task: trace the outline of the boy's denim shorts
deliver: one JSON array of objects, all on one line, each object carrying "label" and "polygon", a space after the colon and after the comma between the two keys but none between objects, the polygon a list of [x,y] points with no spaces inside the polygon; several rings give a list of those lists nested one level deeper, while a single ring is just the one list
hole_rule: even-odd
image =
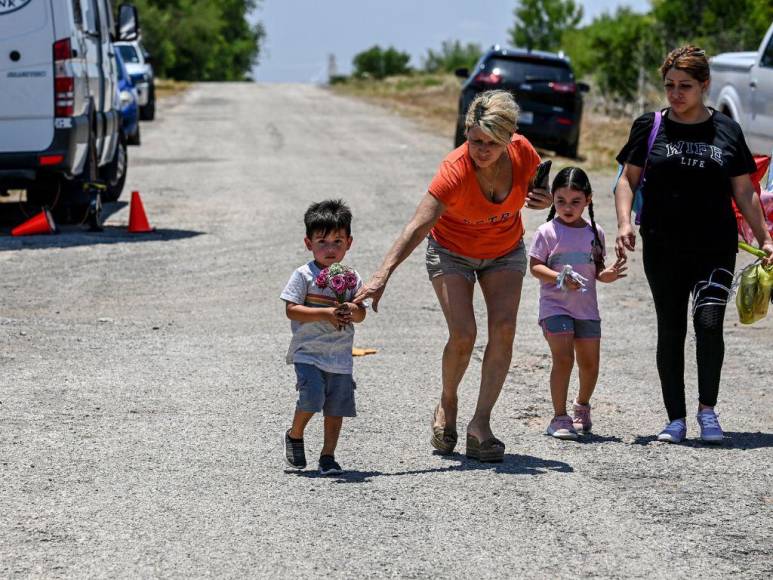
[{"label": "boy's denim shorts", "polygon": [[601,335],[601,320],[588,320],[576,319],[568,315],[555,315],[543,319],[540,323],[545,337],[565,334],[568,335],[573,335],[575,339],[600,339]]},{"label": "boy's denim shorts", "polygon": [[441,245],[429,235],[425,258],[427,270],[430,281],[439,276],[450,274],[458,274],[462,275],[473,284],[485,274],[489,272],[504,270],[516,271],[525,275],[527,268],[527,260],[525,246],[523,238],[513,250],[502,256],[491,259],[478,259],[465,256],[452,252]]},{"label": "boy's denim shorts", "polygon": [[317,413],[324,410],[324,416],[345,417],[356,417],[356,412],[354,392],[356,388],[352,375],[331,373],[324,371],[313,365],[302,363],[294,363],[297,379],[297,385],[298,397],[296,409],[305,412]]}]

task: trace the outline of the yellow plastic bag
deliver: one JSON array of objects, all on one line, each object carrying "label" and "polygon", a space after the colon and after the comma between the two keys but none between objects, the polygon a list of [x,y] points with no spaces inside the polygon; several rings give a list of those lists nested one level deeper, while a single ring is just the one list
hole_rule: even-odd
[{"label": "yellow plastic bag", "polygon": [[751,324],[765,317],[768,311],[773,285],[773,268],[766,270],[759,262],[749,265],[742,271],[736,297],[736,305],[738,310],[740,322],[744,324]]}]

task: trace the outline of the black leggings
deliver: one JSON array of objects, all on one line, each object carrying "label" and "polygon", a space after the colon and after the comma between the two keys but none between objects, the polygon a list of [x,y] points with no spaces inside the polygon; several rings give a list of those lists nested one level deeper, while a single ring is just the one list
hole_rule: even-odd
[{"label": "black leggings", "polygon": [[735,265],[736,252],[705,249],[694,252],[683,252],[671,246],[645,241],[643,252],[644,269],[652,292],[657,316],[657,367],[660,378],[663,397],[670,421],[686,417],[684,370],[684,348],[687,331],[688,306],[690,295],[701,304],[715,299],[723,303],[702,305],[696,310],[693,320],[696,339],[699,402],[712,407],[716,404],[724,355],[723,324],[727,293],[716,287],[708,287],[695,293],[709,279],[729,287],[732,283],[732,275]]}]

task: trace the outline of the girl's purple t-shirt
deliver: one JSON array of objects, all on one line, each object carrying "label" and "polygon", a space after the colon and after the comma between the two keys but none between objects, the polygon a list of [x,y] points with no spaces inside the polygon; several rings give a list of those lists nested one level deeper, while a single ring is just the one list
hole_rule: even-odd
[{"label": "girl's purple t-shirt", "polygon": [[[592,250],[595,244],[595,240],[592,228],[587,222],[585,227],[570,227],[554,219],[540,226],[535,233],[529,255],[544,263],[553,270],[560,272],[564,265],[571,265],[574,271],[587,278],[585,291],[575,290],[566,291],[558,289],[555,282],[541,282],[539,309],[539,322],[551,316],[568,315],[579,320],[600,320],[596,294],[596,267],[593,261]],[[601,227],[597,225],[602,251],[604,256],[605,240],[604,233]]]}]

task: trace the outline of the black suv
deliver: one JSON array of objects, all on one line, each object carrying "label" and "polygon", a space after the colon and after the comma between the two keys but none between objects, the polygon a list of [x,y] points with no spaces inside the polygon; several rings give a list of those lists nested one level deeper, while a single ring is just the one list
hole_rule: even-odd
[{"label": "black suv", "polygon": [[493,89],[509,90],[514,96],[521,110],[518,126],[518,131],[536,146],[555,150],[558,154],[576,158],[583,104],[582,93],[589,90],[588,84],[576,82],[568,59],[559,54],[519,49],[506,49],[494,46],[482,56],[471,73],[465,68],[456,69],[456,75],[466,79],[462,87],[459,103],[455,142],[457,147],[465,141],[464,122],[468,107],[478,93]]}]

